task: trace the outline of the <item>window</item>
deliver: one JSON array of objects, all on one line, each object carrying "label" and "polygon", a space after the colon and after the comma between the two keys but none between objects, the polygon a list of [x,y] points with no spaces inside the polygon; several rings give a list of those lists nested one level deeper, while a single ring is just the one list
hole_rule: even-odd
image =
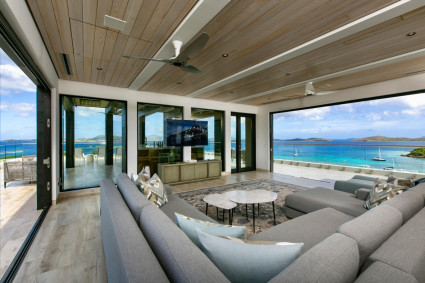
[{"label": "window", "polygon": [[158,163],[170,163],[181,162],[183,159],[183,154],[182,147],[176,147],[168,146],[166,140],[166,121],[170,119],[177,120],[182,120],[183,114],[183,108],[181,107],[165,105],[138,103],[138,172],[140,172],[144,166],[149,166],[151,174],[158,173]]},{"label": "window", "polygon": [[402,172],[425,173],[425,123],[425,93],[420,93],[358,102],[277,113],[272,114],[273,124],[273,153],[274,167],[285,160],[309,162],[394,171]]},{"label": "window", "polygon": [[191,112],[191,116],[193,120],[202,121],[208,122],[208,146],[200,146],[192,147],[191,152],[191,158],[195,160],[212,160],[210,159],[222,160],[222,170],[225,170],[224,157],[224,112],[222,111],[203,109],[196,108],[192,108]]}]

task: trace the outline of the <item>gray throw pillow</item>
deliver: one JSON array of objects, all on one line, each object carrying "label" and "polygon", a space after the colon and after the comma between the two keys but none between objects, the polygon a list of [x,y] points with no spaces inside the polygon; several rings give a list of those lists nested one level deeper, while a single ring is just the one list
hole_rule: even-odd
[{"label": "gray throw pillow", "polygon": [[188,217],[178,213],[174,213],[175,215],[177,224],[182,231],[191,239],[194,244],[200,247],[200,245],[196,231],[198,229],[209,234],[219,236],[227,236],[235,238],[244,239],[246,227],[244,226],[236,226],[224,225],[196,219]]},{"label": "gray throw pillow", "polygon": [[208,234],[196,229],[201,248],[208,257],[231,282],[267,282],[282,271],[296,259],[300,254],[303,243],[269,242],[251,242],[238,239],[214,236]]}]

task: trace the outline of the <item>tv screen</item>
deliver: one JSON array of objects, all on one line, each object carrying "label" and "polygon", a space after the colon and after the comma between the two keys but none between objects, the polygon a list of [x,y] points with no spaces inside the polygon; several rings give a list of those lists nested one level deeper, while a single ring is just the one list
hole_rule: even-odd
[{"label": "tv screen", "polygon": [[166,127],[167,125],[167,146],[189,146],[208,145],[208,122],[204,121],[180,120],[167,120]]}]

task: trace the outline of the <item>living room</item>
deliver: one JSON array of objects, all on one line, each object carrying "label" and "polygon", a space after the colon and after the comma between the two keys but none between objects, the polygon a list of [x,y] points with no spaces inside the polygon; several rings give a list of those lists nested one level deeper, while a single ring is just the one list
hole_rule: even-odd
[{"label": "living room", "polygon": [[[98,1],[4,1],[1,5],[3,17],[48,85],[50,106],[49,121],[50,133],[48,156],[37,156],[38,160],[49,158],[49,177],[37,179],[37,186],[48,184],[51,206],[40,225],[40,231],[22,264],[16,280],[57,280],[59,275],[64,273],[78,281],[114,281],[120,272],[110,270],[111,263],[104,251],[105,243],[100,230],[101,184],[105,178],[117,182],[117,176],[124,173],[133,178],[149,165],[150,172],[161,175],[158,164],[169,165],[202,166],[215,159],[220,161],[219,177],[196,171],[201,182],[170,181],[172,200],[181,205],[179,197],[214,222],[245,226],[248,238],[260,235],[287,222],[303,219],[296,201],[286,207],[297,212],[285,214],[285,199],[288,194],[303,188],[327,187],[333,192],[335,180],[341,180],[370,185],[352,178],[359,174],[386,179],[382,174],[367,167],[359,168],[344,164],[334,170],[324,163],[284,161],[274,153],[273,140],[281,138],[274,135],[273,127],[274,115],[283,112],[421,94],[425,88],[423,71],[424,53],[423,3],[419,1],[363,1],[357,4],[340,1],[321,4],[309,1],[296,4],[284,1],[111,1],[105,4]],[[179,110],[176,120],[206,120],[203,111],[216,113],[215,124],[207,129],[212,151],[201,149],[199,157],[194,151],[196,146],[179,146],[181,152],[146,158],[141,157],[143,149],[153,155],[172,147],[166,144],[166,115],[162,115],[158,125],[148,130],[146,116]],[[73,139],[66,130],[73,122],[65,121],[64,97],[73,99],[71,108],[86,107],[98,112],[101,122],[105,124],[106,136],[90,149],[84,149],[78,175],[85,185],[76,185],[67,181],[74,166],[66,163],[74,155],[73,145],[99,135],[94,128],[90,136]],[[223,201],[228,205],[240,204],[235,208],[225,209],[217,201],[205,202],[206,194],[187,193],[208,189],[211,195],[238,190],[245,184],[247,192],[261,186],[278,194],[265,197],[268,201],[251,203],[237,195],[230,196]],[[175,59],[175,47],[182,55],[190,44],[208,37],[199,53],[181,66]],[[419,212],[406,213],[402,208],[401,214],[391,211],[399,221],[381,244]],[[393,175],[401,179],[421,180],[423,172],[408,173],[392,170]],[[423,278],[415,268],[404,270],[406,278],[422,282]],[[108,26],[104,15],[127,22],[127,27]],[[358,216],[342,211],[349,216],[341,216],[332,229],[336,232],[339,226]],[[157,274],[166,273],[164,280],[180,280],[174,272],[160,269]],[[166,260],[160,257],[157,247],[148,245],[163,268]],[[79,99],[106,101],[102,106],[83,104]],[[166,64],[137,59],[131,56],[167,60]],[[291,154],[303,155],[303,149],[291,143]],[[359,258],[357,269],[367,270],[364,258]],[[355,280],[362,272],[354,275],[351,269],[347,282]],[[222,281],[231,278],[226,272],[224,277],[210,277]],[[114,139],[117,126],[122,126],[119,138]],[[315,30],[310,21],[320,17]],[[283,189],[277,189],[278,182],[289,184]],[[141,233],[151,245],[148,231]],[[106,148],[103,158],[97,146]],[[146,110],[146,105],[159,107],[155,110]],[[315,246],[306,239],[304,243],[309,248]],[[360,250],[360,257],[369,257],[372,252],[363,254]],[[107,165],[119,166],[108,172]],[[149,139],[149,133],[162,139]],[[126,189],[118,185],[123,197]],[[308,216],[317,209],[301,213]],[[333,207],[328,204],[316,209]],[[111,106],[111,101],[123,104]],[[91,270],[83,272],[85,264]],[[295,241],[289,237],[283,241]]]}]

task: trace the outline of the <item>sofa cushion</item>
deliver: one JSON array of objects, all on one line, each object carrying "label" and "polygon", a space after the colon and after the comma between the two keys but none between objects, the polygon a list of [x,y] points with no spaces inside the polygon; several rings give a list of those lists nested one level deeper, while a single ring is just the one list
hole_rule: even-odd
[{"label": "sofa cushion", "polygon": [[178,282],[229,282],[221,272],[196,245],[194,245],[184,232],[179,229],[160,209],[154,206],[147,206],[142,209],[140,220],[140,226],[142,231],[168,277],[173,281]]},{"label": "sofa cushion", "polygon": [[412,188],[409,189],[409,191],[412,191],[417,192],[423,195],[424,199],[425,202],[425,182],[424,182],[422,183],[421,183]]},{"label": "sofa cushion", "polygon": [[173,190],[171,186],[164,184],[164,187],[166,191],[167,195],[168,196],[172,194],[173,194]]},{"label": "sofa cushion", "polygon": [[217,223],[217,222],[200,211],[177,196],[175,195],[168,195],[168,202],[164,205],[160,207],[161,211],[165,213],[175,224],[176,220],[174,213],[179,213],[189,217],[205,221],[208,221],[213,223]]},{"label": "sofa cushion", "polygon": [[200,246],[196,230],[198,229],[211,235],[222,236],[227,236],[235,238],[244,239],[246,227],[244,226],[238,226],[224,225],[207,221],[204,221],[193,218],[188,217],[179,213],[175,213],[176,220],[179,227],[191,240],[195,245]]},{"label": "sofa cushion", "polygon": [[353,219],[354,217],[330,208],[326,208],[298,217],[295,219],[287,221],[250,237],[249,240],[258,241],[294,242],[303,242],[304,246],[302,250],[303,253],[308,250],[327,237],[335,233],[340,225]]},{"label": "sofa cushion", "polygon": [[359,216],[368,210],[363,207],[364,201],[356,198],[355,195],[344,192],[323,188],[314,188],[314,189],[299,191],[285,197],[285,205],[301,212],[308,213],[324,208],[330,207],[353,216]]},{"label": "sofa cushion", "polygon": [[424,200],[419,192],[411,191],[407,191],[385,202],[385,204],[391,206],[395,208],[401,212],[403,217],[403,223],[407,222],[411,217],[424,207]]},{"label": "sofa cushion", "polygon": [[303,243],[287,243],[265,242],[245,242],[239,239],[229,239],[208,234],[196,229],[201,247],[204,252],[226,276],[232,282],[266,282],[279,273],[291,263],[299,256]]},{"label": "sofa cushion", "polygon": [[370,262],[376,261],[380,261],[399,269],[412,275],[420,282],[425,282],[425,207],[399,229],[372,254],[369,259]]},{"label": "sofa cushion", "polygon": [[358,283],[401,283],[399,282],[408,283],[418,283],[418,281],[411,275],[387,264],[376,261],[364,271],[360,275],[355,282]]},{"label": "sofa cushion", "polygon": [[104,180],[101,184],[101,229],[108,279],[109,282],[168,282],[167,277],[162,268],[127,207],[123,199],[112,180]]},{"label": "sofa cushion", "polygon": [[151,204],[146,198],[139,190],[136,186],[125,173],[122,173],[117,176],[117,186],[130,211],[137,223],[138,223],[140,215],[142,208]]},{"label": "sofa cushion", "polygon": [[362,266],[365,261],[372,252],[374,251],[402,225],[402,214],[396,209],[387,205],[382,205],[368,211],[362,215],[342,225],[338,228],[338,232],[354,239],[358,243],[360,258],[360,266]]},{"label": "sofa cushion", "polygon": [[358,271],[359,255],[356,241],[346,236],[336,233],[328,237],[318,244],[313,247],[297,259],[289,266],[269,282],[299,282],[338,283],[353,282],[356,276]]}]

